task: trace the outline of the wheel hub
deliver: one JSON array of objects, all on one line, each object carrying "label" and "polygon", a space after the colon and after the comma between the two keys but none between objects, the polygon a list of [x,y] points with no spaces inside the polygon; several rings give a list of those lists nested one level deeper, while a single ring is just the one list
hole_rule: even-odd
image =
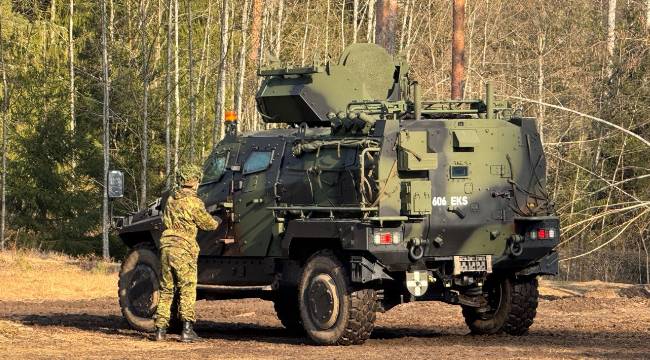
[{"label": "wheel hub", "polygon": [[138,264],[134,270],[127,291],[127,295],[129,302],[129,307],[136,316],[148,318],[153,316],[158,300],[158,292],[156,290],[158,282],[158,276],[152,268],[144,264]]},{"label": "wheel hub", "polygon": [[339,312],[339,303],[336,285],[332,277],[326,274],[320,274],[312,279],[307,290],[307,302],[309,314],[311,319],[316,326],[322,330],[330,329],[336,322]]}]

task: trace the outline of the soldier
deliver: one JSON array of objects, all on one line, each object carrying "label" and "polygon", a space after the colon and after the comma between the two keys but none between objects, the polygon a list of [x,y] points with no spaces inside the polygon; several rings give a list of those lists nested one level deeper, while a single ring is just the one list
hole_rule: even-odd
[{"label": "soldier", "polygon": [[184,165],[179,170],[178,177],[181,188],[174,192],[168,199],[163,215],[163,223],[165,228],[160,241],[161,276],[160,285],[160,297],[157,308],[155,322],[155,341],[164,340],[170,319],[171,308],[175,288],[179,294],[179,314],[183,324],[181,342],[189,342],[200,339],[191,327],[195,321],[195,308],[197,277],[197,263],[199,248],[196,239],[198,228],[205,231],[216,230],[220,221],[214,220],[206,210],[203,202],[198,198],[196,193],[201,177],[201,169],[193,165]]}]

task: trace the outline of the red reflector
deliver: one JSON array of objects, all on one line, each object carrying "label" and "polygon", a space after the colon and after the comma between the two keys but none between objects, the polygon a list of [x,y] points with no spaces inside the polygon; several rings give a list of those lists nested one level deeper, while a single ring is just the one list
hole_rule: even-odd
[{"label": "red reflector", "polygon": [[392,234],[390,233],[382,233],[380,236],[380,244],[391,244],[392,242]]},{"label": "red reflector", "polygon": [[541,239],[546,239],[547,237],[547,233],[545,229],[538,229],[538,238]]}]

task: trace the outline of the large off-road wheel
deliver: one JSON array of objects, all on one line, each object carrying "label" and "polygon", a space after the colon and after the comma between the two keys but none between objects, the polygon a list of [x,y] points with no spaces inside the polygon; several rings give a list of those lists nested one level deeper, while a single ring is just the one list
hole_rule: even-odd
[{"label": "large off-road wheel", "polygon": [[[160,261],[155,249],[148,245],[138,245],[131,250],[122,263],[119,276],[118,287],[118,297],[122,314],[132,328],[141,331],[150,332],[154,330],[154,317],[159,297]],[[176,318],[172,318],[170,327],[175,328],[181,322]],[[172,308],[172,316],[175,317],[176,311]]]},{"label": "large off-road wheel", "polygon": [[526,333],[534,321],[539,296],[537,279],[533,277],[520,279],[506,278],[498,278],[488,279],[484,286],[484,292],[489,304],[490,310],[486,312],[481,312],[474,308],[463,307],[463,315],[467,324],[473,334],[495,334],[504,332],[511,335],[522,335]]},{"label": "large off-road wheel", "polygon": [[300,334],[304,332],[304,329],[300,317],[300,308],[298,298],[298,291],[297,286],[281,285],[276,294],[275,298],[273,299],[274,303],[274,307],[278,318],[286,329],[292,333],[296,334]]},{"label": "large off-road wheel", "polygon": [[305,331],[310,338],[318,344],[329,345],[344,345],[361,344],[369,338],[374,326],[374,322],[376,318],[377,302],[376,292],[371,289],[353,289],[349,283],[349,274],[333,252],[326,250],[312,255],[307,261],[300,280],[298,294],[301,321]]}]

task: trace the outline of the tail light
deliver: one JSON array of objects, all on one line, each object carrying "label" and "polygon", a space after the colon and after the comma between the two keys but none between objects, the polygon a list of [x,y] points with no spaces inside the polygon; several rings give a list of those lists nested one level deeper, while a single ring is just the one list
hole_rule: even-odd
[{"label": "tail light", "polygon": [[373,235],[373,243],[376,245],[382,245],[399,244],[401,240],[401,232],[375,232]]},{"label": "tail light", "polygon": [[528,234],[528,238],[535,240],[537,239],[542,240],[555,239],[557,235],[557,230],[554,228],[538,228],[540,229],[535,229],[529,232]]}]

